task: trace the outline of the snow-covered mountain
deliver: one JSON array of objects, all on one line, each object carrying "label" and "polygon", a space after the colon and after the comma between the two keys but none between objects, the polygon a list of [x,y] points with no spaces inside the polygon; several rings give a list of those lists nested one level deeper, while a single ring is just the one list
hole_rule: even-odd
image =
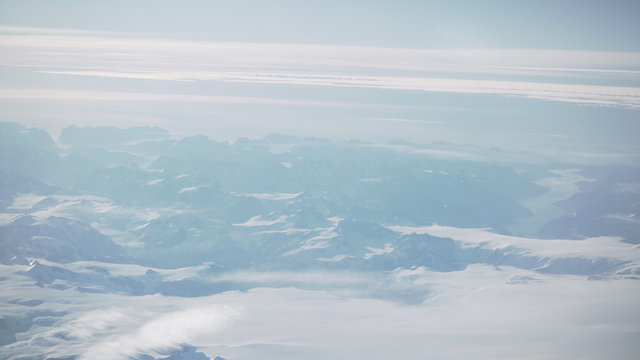
[{"label": "snow-covered mountain", "polygon": [[[451,144],[379,144],[272,136],[259,140],[240,139],[231,145],[201,136],[176,139],[158,128],[66,128],[56,142],[45,132],[11,123],[0,123],[0,283],[3,288],[0,312],[0,350],[7,359],[40,358],[94,358],[95,351],[136,359],[207,359],[207,353],[242,359],[263,350],[290,358],[307,354],[303,338],[256,332],[217,332],[253,311],[283,311],[254,304],[253,293],[297,309],[305,296],[336,305],[337,312],[352,308],[341,301],[358,303],[358,309],[368,309],[369,304],[401,304],[427,312],[447,299],[456,304],[470,296],[451,281],[474,289],[485,302],[486,288],[478,288],[473,276],[483,278],[487,285],[508,293],[514,288],[552,291],[559,284],[597,289],[619,286],[633,296],[625,298],[622,306],[637,300],[640,268],[638,189],[640,170],[627,167],[594,167],[526,161],[495,150],[473,149],[475,156],[492,156],[492,162],[449,156],[452,151],[465,152],[470,148]],[[245,304],[236,308],[196,310],[211,304]],[[265,327],[266,314],[253,325]],[[582,177],[563,178],[567,171]],[[584,306],[591,310],[600,302]]]}]

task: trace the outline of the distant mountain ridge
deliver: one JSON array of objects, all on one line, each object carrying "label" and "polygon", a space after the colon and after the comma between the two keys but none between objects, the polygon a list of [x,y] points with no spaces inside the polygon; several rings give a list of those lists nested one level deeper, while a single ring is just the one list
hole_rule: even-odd
[{"label": "distant mountain ridge", "polygon": [[[11,359],[19,359],[23,347],[34,348],[26,334],[37,334],[55,344],[75,344],[64,355],[75,359],[84,335],[75,332],[73,312],[55,310],[74,308],[47,300],[70,295],[100,301],[101,297],[150,301],[167,298],[189,301],[232,293],[250,293],[259,289],[296,289],[332,292],[414,306],[433,300],[438,289],[421,284],[420,276],[442,277],[479,270],[512,273],[500,286],[535,284],[545,277],[632,281],[640,278],[639,231],[638,187],[640,175],[639,169],[575,168],[576,164],[544,164],[500,158],[497,162],[443,155],[440,151],[468,151],[453,144],[427,145],[344,142],[273,135],[264,139],[218,142],[203,136],[176,139],[158,128],[65,128],[56,144],[46,132],[11,123],[0,123],[0,269],[0,282],[24,292],[9,293],[5,307],[13,313],[0,313],[0,341]],[[198,347],[170,342],[169,348],[135,355],[132,359],[209,359]],[[573,184],[578,191],[559,199],[549,198],[550,184],[559,179],[558,167],[589,176],[589,180]],[[519,235],[508,230],[516,224],[538,214],[544,208],[553,208],[560,215]],[[109,333],[114,324],[95,330]]]}]

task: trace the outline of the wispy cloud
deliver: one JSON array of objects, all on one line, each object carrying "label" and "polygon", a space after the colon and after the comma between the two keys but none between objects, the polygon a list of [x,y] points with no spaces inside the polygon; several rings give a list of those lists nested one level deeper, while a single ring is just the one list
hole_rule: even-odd
[{"label": "wispy cloud", "polygon": [[[0,27],[0,45],[11,51],[6,54],[5,63],[11,63],[15,55],[27,51],[47,51],[51,56],[41,60],[51,65],[62,65],[74,55],[78,61],[88,65],[109,63],[112,69],[118,65],[135,65],[135,59],[156,56],[155,61],[147,65],[157,68],[182,63],[188,67],[211,68],[230,67],[234,68],[253,67],[277,69],[304,68],[340,68],[347,70],[357,68],[366,68],[467,73],[538,74],[542,72],[588,72],[619,73],[640,75],[640,54],[635,53],[519,49],[504,50],[496,49],[413,49],[303,44],[250,43],[187,41],[165,39],[143,34],[86,31],[67,29],[52,29],[9,27]],[[13,65],[39,65],[34,57],[27,63],[16,63]],[[103,54],[112,55],[107,59],[100,59]]]},{"label": "wispy cloud", "polygon": [[[257,284],[257,288],[246,291],[231,291],[207,297],[189,299],[156,295],[132,298],[116,294],[88,294],[71,290],[10,286],[11,293],[2,296],[35,296],[46,300],[38,311],[49,309],[68,315],[42,317],[38,322],[58,321],[57,326],[33,326],[25,335],[31,342],[20,341],[5,348],[9,359],[22,358],[26,345],[35,357],[67,357],[81,353],[83,359],[120,359],[140,353],[149,353],[190,343],[208,355],[219,354],[227,358],[269,359],[383,358],[404,357],[419,358],[426,353],[438,358],[463,359],[474,357],[497,359],[512,359],[514,353],[525,359],[604,358],[633,358],[638,349],[635,339],[640,321],[636,308],[640,283],[632,279],[592,281],[582,276],[547,274],[506,266],[472,264],[462,271],[434,272],[424,267],[400,268],[385,274],[351,272],[308,272],[302,271],[221,273],[215,280]],[[420,299],[409,305],[392,300],[398,295]],[[4,303],[9,310],[21,306]]]},{"label": "wispy cloud", "polygon": [[363,118],[356,118],[359,119],[370,121],[375,121],[397,123],[419,124],[428,125],[442,124],[443,122],[442,121],[432,120],[418,120],[414,119],[394,118],[382,118],[370,117],[367,117]]},{"label": "wispy cloud", "polygon": [[222,81],[273,84],[325,86],[334,87],[353,87],[420,91],[431,92],[475,94],[491,94],[521,97],[542,100],[608,106],[621,106],[635,108],[640,108],[640,88],[632,87],[565,84],[552,83],[486,80],[476,80],[441,78],[410,77],[333,75],[309,73],[241,72],[184,71],[176,72],[125,72],[78,70],[64,71],[43,71],[47,73],[70,75],[153,80],[184,81]]},{"label": "wispy cloud", "polygon": [[[183,344],[192,342],[204,336],[210,337],[214,333],[241,315],[237,309],[226,306],[210,306],[208,307],[199,307],[163,314],[144,323],[131,332],[108,337],[103,341],[87,349],[80,359],[100,359],[109,360],[133,357],[140,353],[152,353],[157,350],[175,348]],[[94,323],[103,317],[97,317],[92,321],[87,322],[89,327],[95,327]]]},{"label": "wispy cloud", "polygon": [[[472,94],[490,94],[583,104],[640,108],[640,88],[627,85],[640,81],[640,54],[541,50],[429,50],[353,47],[343,46],[241,43],[222,43],[170,40],[127,34],[107,34],[79,31],[0,27],[0,46],[4,51],[4,66],[27,66],[49,74],[136,79],[140,80],[242,82],[272,84],[353,87]],[[541,74],[554,81],[538,81]]]},{"label": "wispy cloud", "polygon": [[13,88],[0,88],[0,99],[51,100],[76,101],[114,101],[137,102],[190,102],[213,103],[243,104],[283,105],[306,106],[364,107],[368,107],[377,106],[374,104],[364,104],[345,102],[322,101],[308,100],[300,100],[281,98],[226,96],[186,94],[159,93],[116,91],[86,91],[63,89],[43,89],[33,88],[29,89]]}]

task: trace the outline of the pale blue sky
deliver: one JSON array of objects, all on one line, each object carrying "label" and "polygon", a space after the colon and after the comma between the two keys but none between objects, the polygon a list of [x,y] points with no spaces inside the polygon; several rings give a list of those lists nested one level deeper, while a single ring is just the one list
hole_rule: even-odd
[{"label": "pale blue sky", "polygon": [[465,0],[435,1],[419,0],[379,1],[372,0],[352,1],[328,0],[312,1],[277,0],[273,1],[249,1],[245,0],[223,1],[190,0],[186,1],[146,0],[131,1],[125,0],[95,1],[1,0],[0,5],[0,24],[22,26],[148,32],[173,37],[219,41],[272,42],[358,45],[392,47],[433,48],[477,47],[484,48],[530,48],[617,51],[640,51],[640,2],[633,0],[519,0],[493,0],[487,1]]}]

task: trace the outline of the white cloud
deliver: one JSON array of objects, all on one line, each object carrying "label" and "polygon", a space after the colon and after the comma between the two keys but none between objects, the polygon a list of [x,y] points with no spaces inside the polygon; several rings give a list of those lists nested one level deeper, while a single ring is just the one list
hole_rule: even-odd
[{"label": "white cloud", "polygon": [[358,273],[346,271],[265,271],[261,272],[247,271],[239,271],[237,272],[225,272],[210,278],[213,281],[226,281],[242,283],[256,283],[266,287],[276,284],[301,285],[310,285],[321,288],[327,287],[331,288],[358,285],[375,282],[377,274],[371,273]]},{"label": "white cloud", "polygon": [[[593,281],[581,276],[541,274],[530,270],[475,264],[461,271],[433,272],[423,267],[397,270],[389,273],[327,272],[307,272],[303,271],[222,273],[215,280],[257,284],[261,288],[190,299],[157,295],[132,297],[115,294],[92,294],[22,285],[13,274],[5,292],[1,296],[5,310],[18,314],[24,306],[10,304],[6,299],[35,298],[46,300],[37,310],[45,313],[47,309],[68,314],[49,317],[57,321],[52,327],[36,325],[23,335],[23,340],[4,348],[10,359],[19,359],[26,351],[40,357],[65,357],[82,352],[84,359],[119,359],[140,352],[150,352],[188,342],[210,356],[218,354],[231,359],[301,359],[352,358],[357,359],[420,358],[427,354],[435,358],[458,359],[479,358],[512,359],[514,354],[523,359],[609,358],[632,359],[639,349],[636,339],[640,329],[640,315],[636,310],[640,285],[637,280],[627,279]],[[399,290],[405,296],[416,296],[419,300],[410,305],[392,301]],[[14,268],[4,267],[5,274],[12,274]],[[113,267],[129,265],[109,264]]]},{"label": "white cloud", "polygon": [[344,102],[319,101],[269,98],[259,97],[219,96],[209,95],[192,95],[131,92],[121,91],[83,91],[54,89],[56,90],[34,88],[28,89],[6,88],[0,88],[0,99],[50,100],[69,101],[101,101],[154,102],[187,102],[238,104],[288,105],[297,106],[325,106],[346,107],[350,106],[359,107],[366,107],[377,106],[373,104],[360,104]]},{"label": "white cloud", "polygon": [[135,313],[134,309],[130,308],[121,309],[117,308],[110,308],[106,309],[100,309],[88,312],[83,314],[78,318],[63,325],[57,332],[68,338],[76,338],[80,340],[88,340],[94,338],[96,335],[114,328],[125,328],[135,322],[133,315]]},{"label": "white cloud", "polygon": [[206,307],[197,307],[159,315],[145,322],[134,330],[124,334],[119,334],[108,337],[99,343],[88,348],[79,359],[102,359],[106,360],[126,358],[128,356],[134,356],[139,353],[147,353],[162,349],[174,348],[182,344],[197,341],[203,337],[209,337],[240,316],[240,312],[234,308],[226,306],[210,306]]},{"label": "white cloud", "polygon": [[66,70],[64,71],[45,71],[46,73],[71,75],[156,80],[183,81],[221,81],[275,84],[370,88],[470,94],[490,94],[521,97],[542,100],[605,106],[621,106],[635,108],[640,108],[640,88],[632,87],[533,82],[444,78],[406,77],[366,75],[329,74],[282,72],[240,72],[188,71],[173,72],[161,71],[128,71],[124,72],[112,71]]},{"label": "white cloud", "polygon": [[[575,51],[535,50],[484,50],[472,49],[438,50],[377,48],[338,46],[255,43],[222,43],[170,40],[127,34],[103,34],[41,29],[0,28],[0,46],[4,53],[4,66],[32,67],[49,73],[82,76],[181,81],[229,81],[258,83],[377,88],[472,94],[491,94],[522,97],[543,100],[607,106],[640,107],[640,88],[621,86],[585,85],[591,83],[614,84],[640,78],[640,54]],[[554,82],[520,81],[522,77],[536,78],[542,75],[555,77]],[[185,101],[203,101],[192,95],[170,96]],[[220,97],[220,101],[248,101],[241,98]],[[425,74],[448,74],[444,78]],[[139,95],[128,100],[143,100]],[[390,75],[380,76],[381,70]]]},{"label": "white cloud", "polygon": [[[442,124],[443,122],[442,121],[428,120],[417,120],[413,119],[395,118],[382,118],[370,117],[367,117],[363,118],[357,118],[359,119],[373,121],[389,122],[394,123],[405,123],[416,124],[429,125]],[[447,108],[442,108],[445,109]]]},{"label": "white cloud", "polygon": [[[13,51],[6,53],[9,64],[25,49],[37,49],[50,51],[49,65],[70,64],[64,61],[75,55],[77,61],[93,60],[89,63],[104,61],[105,53],[111,56],[108,60],[117,64],[127,64],[141,58],[156,56],[155,62],[149,64],[164,67],[168,64],[175,65],[186,60],[185,65],[204,64],[203,59],[210,59],[213,68],[232,67],[257,67],[279,69],[328,67],[413,70],[420,71],[440,71],[466,73],[539,74],[541,72],[576,72],[621,73],[625,76],[640,76],[637,66],[640,61],[640,54],[635,53],[518,49],[413,49],[297,44],[210,42],[171,40],[129,33],[92,32],[66,29],[51,29],[0,27],[0,45]],[[36,58],[31,58],[29,62],[14,65],[37,65]]]},{"label": "white cloud", "polygon": [[402,145],[376,144],[374,145],[362,145],[365,146],[371,146],[381,148],[414,153],[424,155],[431,157],[447,159],[453,159],[473,161],[482,161],[495,160],[484,155],[473,152],[467,152],[454,150],[434,148],[426,148]]}]

